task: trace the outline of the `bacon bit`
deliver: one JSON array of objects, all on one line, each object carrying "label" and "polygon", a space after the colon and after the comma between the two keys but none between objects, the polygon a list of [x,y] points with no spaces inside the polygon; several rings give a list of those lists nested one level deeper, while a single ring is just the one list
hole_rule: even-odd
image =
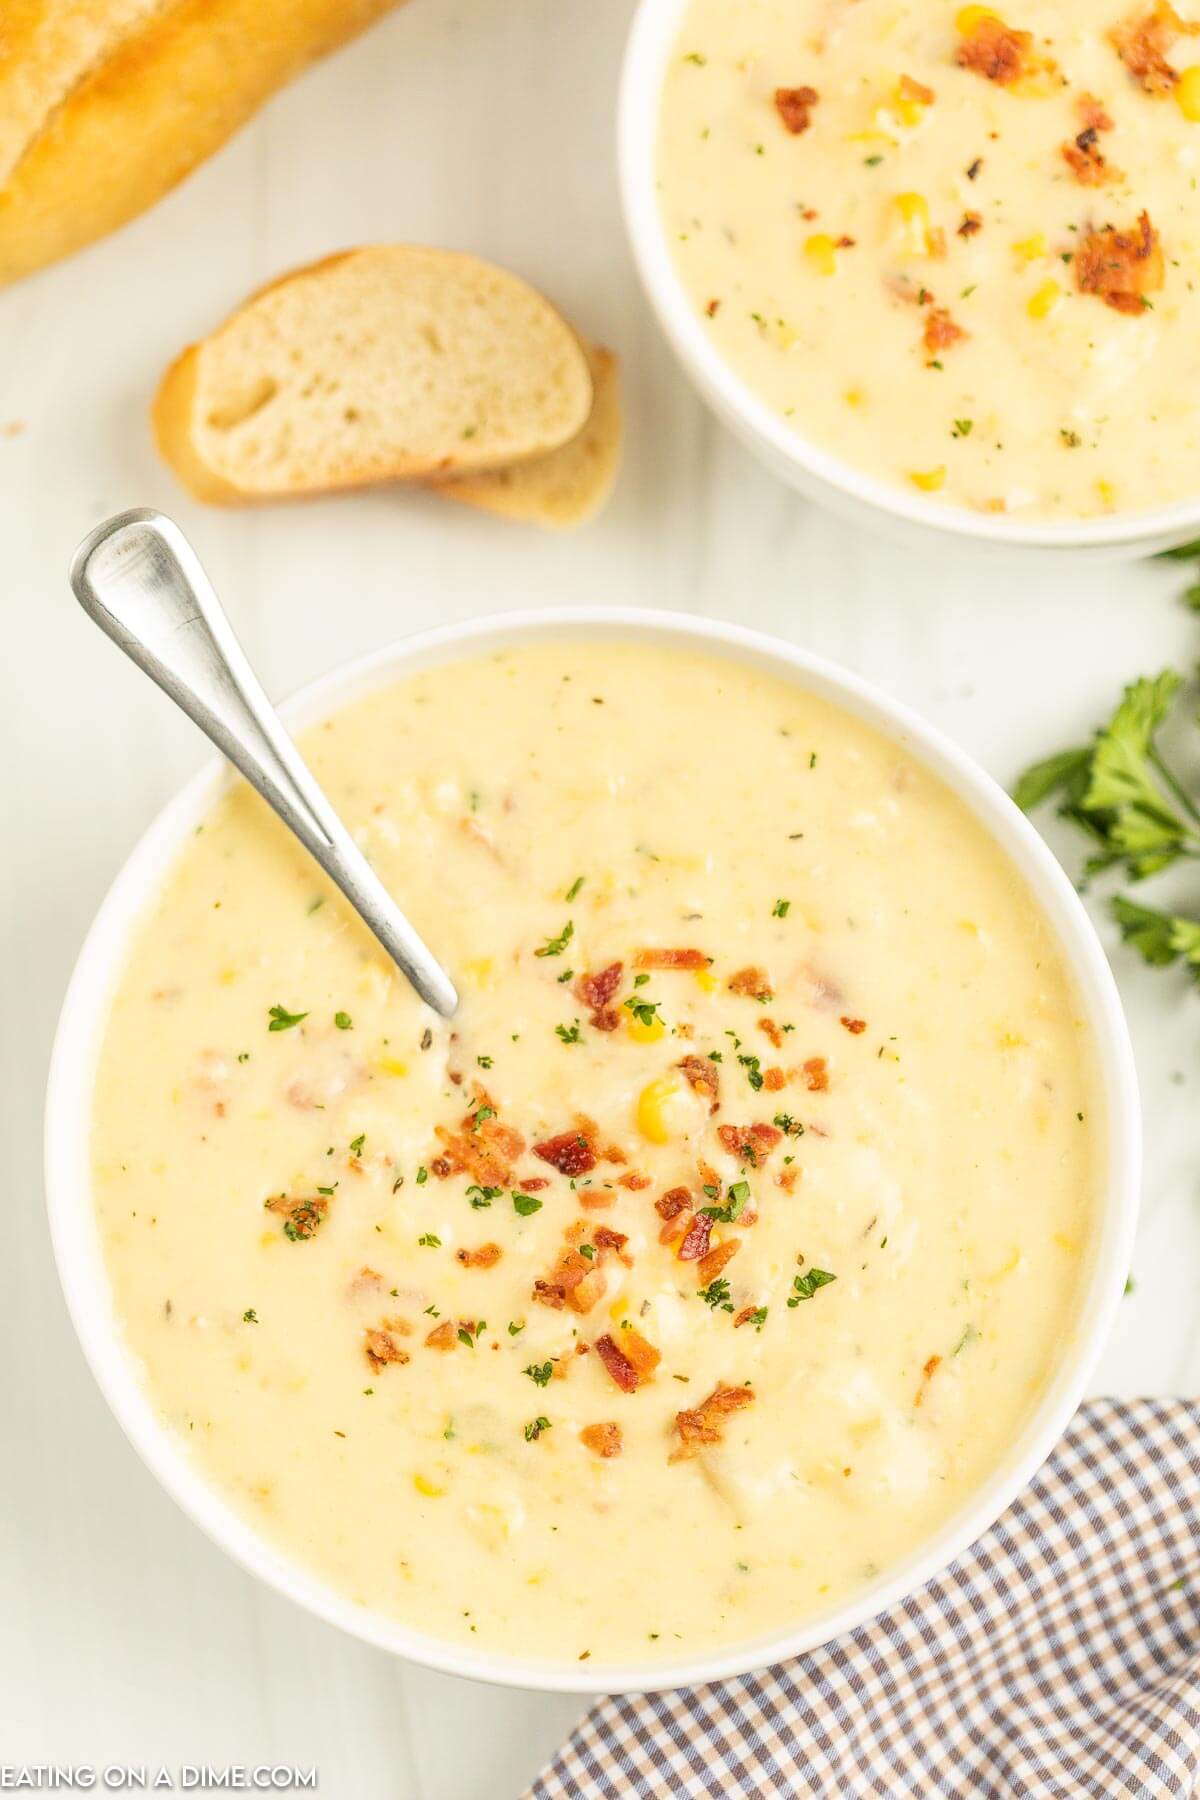
[{"label": "bacon bit", "polygon": [[715,317],[717,312],[720,308],[721,302],[719,298],[711,298],[704,309],[707,317],[711,318]]},{"label": "bacon bit", "polygon": [[605,1459],[615,1457],[621,1453],[623,1442],[621,1427],[616,1422],[603,1422],[593,1424],[583,1428],[580,1433],[580,1441],[596,1455]]},{"label": "bacon bit", "polygon": [[584,1189],[577,1192],[575,1197],[578,1204],[583,1208],[589,1211],[595,1211],[606,1210],[614,1204],[615,1196],[611,1190],[601,1189]]},{"label": "bacon bit", "polygon": [[659,1244],[669,1245],[679,1238],[686,1229],[689,1222],[688,1215],[681,1215],[679,1218],[667,1221],[662,1227],[658,1236]]},{"label": "bacon bit", "polygon": [[531,1194],[546,1189],[550,1184],[549,1178],[530,1176],[517,1179],[518,1191]]},{"label": "bacon bit", "polygon": [[651,1185],[651,1178],[643,1172],[636,1170],[630,1170],[617,1178],[617,1185],[634,1192],[643,1190]]},{"label": "bacon bit", "polygon": [[699,1263],[696,1271],[698,1282],[701,1287],[707,1287],[719,1276],[741,1247],[741,1240],[735,1237],[711,1248]]},{"label": "bacon bit", "polygon": [[[560,1253],[558,1261],[547,1279],[536,1279],[533,1285],[533,1299],[558,1311],[565,1306],[580,1314],[588,1312],[601,1298],[607,1285],[604,1273],[595,1261],[582,1255],[580,1250],[569,1244]],[[578,1240],[585,1238],[588,1228],[582,1221],[571,1230]]]},{"label": "bacon bit", "polygon": [[589,1172],[595,1168],[597,1159],[593,1143],[588,1136],[576,1129],[561,1134],[533,1145],[534,1154],[549,1163],[561,1173],[572,1178]]},{"label": "bacon bit", "polygon": [[638,951],[635,957],[635,966],[640,970],[659,970],[680,969],[693,971],[705,970],[710,966],[711,958],[705,953],[697,949],[648,948]]},{"label": "bacon bit", "polygon": [[766,972],[758,966],[748,966],[731,975],[726,984],[729,991],[736,994],[743,995],[762,1001],[770,1000],[774,995]]},{"label": "bacon bit", "polygon": [[1009,27],[993,15],[983,13],[975,21],[969,34],[957,52],[955,60],[959,66],[977,73],[1001,86],[1011,86],[1030,72],[1032,65],[1031,52],[1033,39],[1030,33]]},{"label": "bacon bit", "polygon": [[763,1072],[764,1088],[771,1092],[777,1092],[783,1089],[786,1084],[786,1075],[782,1068],[773,1065]]},{"label": "bacon bit", "polygon": [[678,1259],[682,1261],[699,1261],[708,1253],[711,1234],[714,1221],[710,1215],[702,1212],[696,1214],[690,1219],[686,1233],[677,1253]]},{"label": "bacon bit", "polygon": [[697,1409],[677,1412],[675,1426],[680,1442],[669,1457],[672,1462],[693,1456],[704,1446],[721,1441],[723,1437],[723,1426],[726,1416],[754,1403],[755,1395],[749,1387],[717,1387]]},{"label": "bacon bit", "polygon": [[912,101],[925,105],[933,104],[936,98],[935,91],[906,74],[902,74],[899,79],[898,92],[901,99]]},{"label": "bacon bit", "polygon": [[366,1293],[380,1293],[385,1285],[384,1278],[380,1272],[364,1265],[347,1286],[347,1296],[353,1298]]},{"label": "bacon bit", "polygon": [[474,1250],[463,1248],[458,1249],[455,1254],[457,1262],[466,1267],[491,1268],[501,1259],[502,1253],[501,1247],[493,1242],[488,1242]]},{"label": "bacon bit", "polygon": [[926,318],[922,338],[925,349],[932,357],[952,344],[965,338],[968,334],[953,319],[948,309],[944,307],[932,307]]},{"label": "bacon bit", "polygon": [[294,1240],[307,1240],[315,1234],[328,1210],[328,1200],[323,1197],[310,1196],[292,1197],[284,1195],[268,1199],[265,1203],[265,1209],[283,1216],[285,1234]]},{"label": "bacon bit", "polygon": [[982,229],[983,223],[981,215],[976,212],[966,212],[957,230],[957,235],[964,238],[968,238],[976,234]]},{"label": "bacon bit", "polygon": [[754,1321],[760,1309],[753,1305],[747,1305],[736,1314],[733,1320],[734,1329]]},{"label": "bacon bit", "polygon": [[801,1172],[796,1166],[792,1165],[783,1170],[776,1178],[776,1185],[790,1193],[796,1184]]},{"label": "bacon bit", "polygon": [[766,1035],[774,1048],[778,1049],[782,1047],[783,1035],[779,1027],[772,1019],[764,1017],[757,1021],[757,1028]]},{"label": "bacon bit", "polygon": [[[453,1133],[438,1124],[434,1131],[444,1147],[444,1153],[430,1164],[436,1176],[443,1179],[454,1173],[466,1173],[480,1186],[512,1186],[512,1166],[525,1149],[525,1141],[521,1134],[495,1117],[496,1104],[486,1089],[476,1082],[473,1089],[474,1107],[464,1115],[458,1133]],[[494,1115],[481,1120],[478,1116],[482,1111]]]},{"label": "bacon bit", "polygon": [[827,1062],[824,1057],[814,1057],[804,1062],[802,1070],[807,1088],[811,1092],[827,1091],[830,1086]]},{"label": "bacon bit", "polygon": [[661,1352],[633,1327],[627,1325],[622,1327],[620,1335],[620,1350],[634,1369],[640,1382],[649,1382],[661,1361]]},{"label": "bacon bit", "polygon": [[1179,35],[1195,35],[1200,27],[1182,20],[1166,0],[1159,0],[1148,12],[1133,14],[1108,32],[1109,40],[1123,64],[1145,92],[1157,98],[1168,96],[1179,80],[1179,73],[1167,60],[1166,53]]},{"label": "bacon bit", "polygon": [[609,1032],[616,1029],[620,1021],[620,1013],[609,1004],[619,988],[623,972],[623,962],[617,961],[597,972],[581,974],[574,985],[574,992],[584,1005],[591,1009],[589,1022],[594,1029]]},{"label": "bacon bit", "polygon": [[766,1160],[772,1150],[781,1139],[783,1134],[779,1128],[761,1122],[744,1127],[725,1125],[718,1128],[718,1137],[726,1150],[754,1166]]},{"label": "bacon bit", "polygon": [[364,1334],[364,1346],[366,1357],[373,1371],[378,1372],[390,1363],[405,1364],[410,1360],[408,1353],[398,1346],[389,1332],[379,1329],[369,1329]]},{"label": "bacon bit", "polygon": [[840,1019],[842,1026],[853,1035],[861,1035],[867,1028],[867,1021],[842,1015]]},{"label": "bacon bit", "polygon": [[1145,307],[1144,294],[1162,289],[1164,281],[1164,260],[1158,236],[1145,210],[1138,217],[1136,232],[1117,230],[1111,227],[1087,233],[1074,256],[1076,283],[1080,292],[1095,294],[1116,310],[1133,315],[1140,314]]},{"label": "bacon bit", "polygon": [[457,1343],[457,1328],[453,1320],[446,1319],[429,1331],[424,1340],[426,1346],[442,1353],[455,1350]]},{"label": "bacon bit", "polygon": [[1080,184],[1086,186],[1101,186],[1122,178],[1121,171],[1110,165],[1097,144],[1097,128],[1090,127],[1079,133],[1072,142],[1064,143],[1061,147],[1061,154]]},{"label": "bacon bit", "polygon": [[1114,121],[1101,101],[1089,93],[1083,93],[1078,100],[1078,111],[1083,129],[1099,132],[1114,130]]},{"label": "bacon bit", "polygon": [[689,1053],[676,1065],[684,1074],[691,1089],[708,1097],[710,1114],[719,1110],[719,1077],[718,1066],[708,1058]]},{"label": "bacon bit", "polygon": [[663,1220],[673,1220],[683,1212],[692,1208],[692,1196],[687,1188],[680,1186],[667,1191],[655,1203],[655,1210]]},{"label": "bacon bit", "polygon": [[941,1355],[936,1354],[929,1357],[923,1367],[922,1378],[917,1390],[914,1400],[914,1407],[921,1406],[930,1381],[943,1360]]},{"label": "bacon bit", "polygon": [[774,96],[774,104],[785,129],[792,135],[802,134],[811,124],[811,110],[819,101],[819,93],[809,85],[792,88],[777,87]]},{"label": "bacon bit", "polygon": [[634,1365],[616,1344],[611,1335],[606,1333],[596,1340],[594,1347],[604,1367],[615,1383],[623,1392],[630,1393],[637,1389],[640,1378]]},{"label": "bacon bit", "polygon": [[592,1241],[598,1250],[613,1250],[623,1261],[630,1260],[621,1255],[628,1241],[628,1235],[602,1225],[596,1228],[592,1235]]},{"label": "bacon bit", "polygon": [[857,240],[853,237],[846,234],[841,234],[835,242],[835,247],[841,249],[856,247]]}]

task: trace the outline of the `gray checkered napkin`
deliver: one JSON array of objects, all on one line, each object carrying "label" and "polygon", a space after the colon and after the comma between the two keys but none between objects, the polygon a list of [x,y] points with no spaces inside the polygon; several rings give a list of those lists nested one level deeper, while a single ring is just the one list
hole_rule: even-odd
[{"label": "gray checkered napkin", "polygon": [[971,1800],[1078,1800],[1127,1796],[1158,1800],[1200,1797],[1200,1401],[1087,1402],[1036,1481],[972,1550],[900,1607],[821,1650],[757,1674],[688,1690],[605,1699],[595,1706],[522,1800],[628,1800],[805,1797],[846,1800],[869,1796],[969,1796]]}]

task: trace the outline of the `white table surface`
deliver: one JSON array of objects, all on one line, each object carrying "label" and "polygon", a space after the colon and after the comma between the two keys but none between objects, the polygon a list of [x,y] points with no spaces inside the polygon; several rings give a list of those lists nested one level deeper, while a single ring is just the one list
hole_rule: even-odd
[{"label": "white table surface", "polygon": [[[612,153],[613,94],[630,0],[415,0],[277,100],[258,122],[149,216],[73,261],[0,295],[0,421],[25,427],[0,439],[0,577],[8,626],[0,673],[7,852],[0,893],[4,969],[0,1024],[4,1247],[0,1287],[0,1761],[313,1762],[335,1800],[510,1800],[581,1711],[579,1700],[491,1690],[422,1672],[344,1637],[254,1584],[177,1512],[127,1446],[87,1373],[61,1304],[42,1210],[39,1132],[45,1066],[59,999],[91,913],[136,835],[204,753],[195,732],[82,619],[63,579],[73,543],[102,514],[137,503],[162,506],[192,534],[269,689],[280,695],[333,664],[418,627],[506,607],[622,599],[729,617],[799,640],[877,681],[947,729],[1002,780],[1096,722],[1131,675],[1195,662],[1200,628],[1176,601],[1182,571],[1151,564],[1027,572],[904,552],[847,530],[778,487],[700,408],[659,339],[634,279],[619,222]],[[267,277],[341,246],[393,237],[481,251],[532,278],[623,359],[629,424],[625,473],[606,515],[582,534],[558,539],[401,492],[239,514],[203,510],[186,499],[153,455],[145,404],[167,359]],[[1200,1387],[1197,1001],[1173,976],[1150,973],[1120,948],[1114,958],[1135,1033],[1149,1129],[1144,1209],[1131,1295],[1094,1385],[1101,1390],[1162,1392]]]}]

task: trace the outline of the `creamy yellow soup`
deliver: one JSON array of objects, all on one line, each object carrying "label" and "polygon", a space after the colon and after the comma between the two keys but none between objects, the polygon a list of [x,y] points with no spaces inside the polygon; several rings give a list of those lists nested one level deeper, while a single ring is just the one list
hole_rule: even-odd
[{"label": "creamy yellow soup", "polygon": [[155,1404],[201,1473],[274,1544],[358,1603],[493,1651],[604,1660],[676,1656],[781,1627],[851,1593],[918,1546],[969,1498],[1019,1434],[1072,1330],[1102,1157],[1090,1047],[1054,937],[1016,873],[961,803],[895,742],[780,679],[688,652],[610,643],[537,645],[420,674],[354,704],[305,736],[303,749],[375,867],[458,980],[463,1004],[449,1025],[420,1003],[302,851],[244,786],[234,786],[190,840],[136,935],[107,1026],[96,1084],[93,1142],[96,1207],[119,1316]]},{"label": "creamy yellow soup", "polygon": [[663,95],[658,170],[664,224],[681,278],[715,347],[752,389],[800,434],[861,471],[975,509],[1021,518],[1073,518],[1154,506],[1200,494],[1200,37],[1200,10],[1188,20],[1152,0],[1054,0],[989,8],[928,0],[692,0],[669,63]]}]

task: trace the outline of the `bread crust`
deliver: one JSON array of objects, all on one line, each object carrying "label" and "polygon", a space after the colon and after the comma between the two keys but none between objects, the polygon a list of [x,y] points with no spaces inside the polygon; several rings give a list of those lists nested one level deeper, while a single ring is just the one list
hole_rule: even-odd
[{"label": "bread crust", "polygon": [[7,89],[28,96],[30,78],[44,112],[39,121],[19,115],[15,97],[8,144],[10,169],[0,188],[0,284],[10,282],[81,248],[134,217],[174,187],[246,122],[270,95],[319,57],[351,38],[397,4],[398,0],[134,0],[107,6],[113,21],[106,32],[99,0],[9,0],[14,18],[4,20],[6,51],[0,63],[0,112]]}]

